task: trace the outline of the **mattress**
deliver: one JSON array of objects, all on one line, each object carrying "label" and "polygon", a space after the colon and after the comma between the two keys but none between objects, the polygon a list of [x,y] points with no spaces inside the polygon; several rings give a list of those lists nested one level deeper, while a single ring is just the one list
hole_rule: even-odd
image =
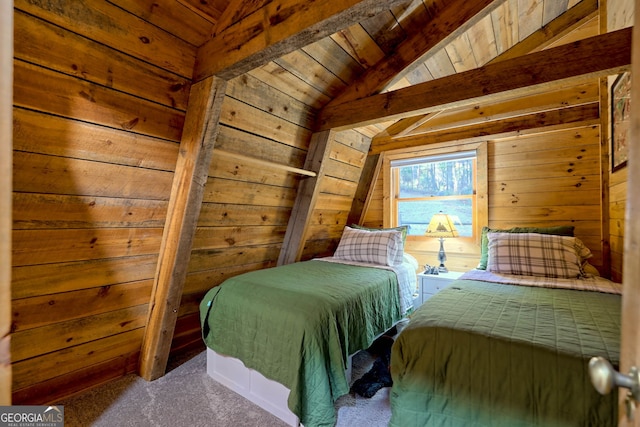
[{"label": "mattress", "polygon": [[594,356],[603,356],[615,365],[619,365],[620,329],[620,295],[593,291],[514,285],[473,280],[458,280],[434,296],[414,313],[408,325],[398,337],[392,349],[391,370],[394,383],[391,394],[392,426],[612,426],[617,425],[617,393],[604,396],[598,394],[591,384],[587,367],[589,359]]},{"label": "mattress", "polygon": [[203,338],[207,346],[218,353],[240,359],[247,368],[256,370],[269,379],[276,381],[289,389],[288,407],[305,426],[334,426],[336,417],[333,404],[336,399],[350,390],[345,373],[348,356],[371,345],[375,337],[393,326],[403,315],[397,274],[392,270],[331,262],[307,261],[243,274],[229,279],[207,293],[200,306]]}]

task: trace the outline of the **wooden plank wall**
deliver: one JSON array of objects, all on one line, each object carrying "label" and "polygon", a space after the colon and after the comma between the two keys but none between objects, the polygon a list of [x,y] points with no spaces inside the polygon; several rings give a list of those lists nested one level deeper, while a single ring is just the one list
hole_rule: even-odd
[{"label": "wooden plank wall", "polygon": [[[623,275],[624,232],[625,208],[627,201],[627,171],[626,167],[611,173],[611,162],[609,157],[607,163],[610,172],[609,181],[609,214],[610,220],[609,235],[611,258],[611,278],[621,283]],[[607,31],[611,31],[632,26],[634,15],[634,0],[606,0],[605,5],[606,16],[601,25],[605,26]],[[603,110],[607,116],[604,122],[606,126],[606,139],[604,144],[607,148],[611,148],[610,121],[609,123],[610,111],[606,106]],[[616,77],[610,77],[607,87],[609,89]],[[602,98],[608,102],[610,91]]]},{"label": "wooden plank wall", "polygon": [[[594,253],[592,261],[597,268],[602,268],[601,215],[601,183],[602,179],[599,126],[590,121],[574,128],[550,132],[543,129],[536,133],[515,137],[491,140],[488,136],[488,226],[498,228],[506,228],[514,226],[546,226],[562,224],[574,225],[576,234]],[[446,263],[450,270],[465,271],[475,267],[479,259],[479,244],[472,248],[463,242],[451,239],[444,243],[448,259]],[[438,244],[430,241],[407,241],[407,251],[412,254],[423,264],[433,264],[437,262]],[[371,204],[365,215],[365,225],[375,227],[383,225],[383,201],[382,190],[383,180],[379,177]]]},{"label": "wooden plank wall", "polygon": [[220,131],[215,145],[194,242],[174,340],[174,347],[202,344],[198,316],[198,304],[207,290],[221,283],[224,279],[244,272],[275,266],[277,261],[289,217],[295,198],[299,176],[280,167],[284,165],[302,168],[311,135],[311,107],[247,74],[229,81],[226,96],[222,106]]},{"label": "wooden plank wall", "polygon": [[[16,30],[14,124],[15,139],[14,168],[12,332],[15,345],[13,395],[15,403],[43,404],[136,370],[189,92],[196,47],[203,43],[212,25],[180,2],[165,2],[152,13],[145,13],[138,2],[126,0],[84,0],[71,9],[46,0],[16,0],[15,9]],[[172,346],[172,354],[202,345],[197,306],[205,292],[231,275],[276,265],[300,176],[290,169],[304,166],[315,112],[345,84],[338,78],[360,66],[335,43],[324,40],[304,49],[327,58],[324,66],[303,51],[293,53],[228,82],[222,107],[220,131],[216,140]],[[328,253],[336,243],[346,219],[371,137],[352,131],[338,134],[333,144],[331,182],[325,184],[305,257]],[[329,233],[319,231],[330,221]]]},{"label": "wooden plank wall", "polygon": [[11,297],[11,232],[12,164],[12,93],[13,69],[12,65],[13,57],[13,18],[12,14],[13,4],[11,0],[0,3],[0,405],[5,406],[11,405],[11,358],[10,353]]},{"label": "wooden plank wall", "polygon": [[[282,73],[268,73],[277,66],[273,63],[229,82],[221,116],[221,128],[215,146],[194,243],[173,345],[174,349],[202,344],[199,322],[198,305],[205,292],[231,276],[276,265],[295,198],[298,181],[305,176],[294,173],[288,169],[303,167],[311,136],[312,119],[316,110],[313,104],[288,95],[310,92],[310,84],[298,79],[295,86],[289,85],[286,94],[280,80]],[[364,162],[370,139],[357,132],[339,132],[332,146],[330,179],[322,185],[323,190],[314,215],[316,226],[310,233],[310,242],[305,249],[305,257],[328,254],[333,250],[345,224],[360,173],[359,164]]]},{"label": "wooden plank wall", "polygon": [[[68,8],[49,1],[15,0],[14,158],[12,323],[13,341],[13,404],[34,404],[54,402],[60,397],[135,371],[148,310],[148,304],[189,92],[196,42],[190,34],[175,36],[150,23],[107,1],[87,0]],[[181,27],[191,32],[202,19],[185,8],[177,16],[185,16],[192,25]],[[134,6],[136,2],[120,2],[124,6]]]},{"label": "wooden plank wall", "polygon": [[334,253],[348,218],[371,141],[369,137],[353,130],[336,133],[335,140],[331,143],[329,160],[325,168],[325,178],[319,185],[319,194],[316,207],[311,215],[311,220],[305,240],[305,245],[302,255],[302,259],[309,259],[315,256],[328,256]]},{"label": "wooden plank wall", "polygon": [[[162,2],[149,13],[142,2],[131,0],[82,0],[69,7],[63,0],[15,0],[13,211],[12,292],[11,328],[13,345],[13,404],[55,403],[60,398],[136,370],[188,99],[196,50],[208,37],[213,24],[185,2]],[[300,176],[290,169],[304,166],[314,115],[330,99],[340,93],[366,63],[374,63],[380,52],[373,50],[368,60],[350,49],[370,37],[362,31],[362,40],[350,40],[343,32],[291,53],[228,82],[222,109],[221,125],[214,149],[172,347],[172,354],[202,345],[197,308],[204,293],[231,275],[276,265]],[[303,258],[332,253],[346,221],[372,135],[365,130],[338,133],[331,146],[331,160],[307,237]],[[382,197],[379,191],[365,218],[370,225],[382,225]],[[491,225],[509,221],[489,216]]]}]

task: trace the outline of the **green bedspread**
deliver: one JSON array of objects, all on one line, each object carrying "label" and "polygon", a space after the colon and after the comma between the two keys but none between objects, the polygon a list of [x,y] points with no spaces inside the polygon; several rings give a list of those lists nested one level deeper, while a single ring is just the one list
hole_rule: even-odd
[{"label": "green bedspread", "polygon": [[232,278],[207,293],[200,306],[203,337],[207,346],[219,353],[241,359],[245,365],[282,384],[291,390],[287,404],[305,426],[334,426],[336,419],[333,401],[350,390],[345,371],[348,355],[370,346],[376,336],[390,328],[401,318],[396,274],[392,271],[320,261],[307,261],[243,274]]},{"label": "green bedspread", "polygon": [[588,361],[593,356],[603,356],[617,366],[619,362],[620,296],[595,292],[517,286],[460,279],[433,297],[414,313],[408,325],[397,339],[392,349],[391,370],[394,383],[391,394],[392,419],[390,425],[400,427],[431,426],[617,426],[617,393],[602,397],[595,391],[588,375]]}]

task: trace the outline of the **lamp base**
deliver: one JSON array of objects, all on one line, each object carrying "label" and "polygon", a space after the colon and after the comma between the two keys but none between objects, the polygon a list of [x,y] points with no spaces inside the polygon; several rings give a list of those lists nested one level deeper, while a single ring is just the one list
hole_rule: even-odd
[{"label": "lamp base", "polygon": [[438,270],[440,273],[444,273],[448,272],[447,268],[445,267],[444,262],[447,259],[446,256],[443,243],[444,243],[444,238],[440,237],[440,247],[438,256],[438,260],[440,263]]}]

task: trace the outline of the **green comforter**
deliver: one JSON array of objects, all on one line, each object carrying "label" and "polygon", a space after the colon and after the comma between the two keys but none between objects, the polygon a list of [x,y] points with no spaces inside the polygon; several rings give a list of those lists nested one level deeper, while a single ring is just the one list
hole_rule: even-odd
[{"label": "green comforter", "polygon": [[291,390],[287,404],[305,426],[334,426],[336,419],[334,404],[336,399],[350,390],[345,371],[348,355],[370,346],[375,337],[391,327],[401,318],[397,279],[394,271],[319,261],[307,261],[243,274],[232,278],[207,293],[200,306],[203,337],[207,346],[219,353],[241,359],[245,365],[282,384]]},{"label": "green comforter", "polygon": [[614,366],[619,364],[620,296],[595,292],[517,286],[460,279],[436,295],[417,310],[394,344],[391,359],[391,370],[394,383],[391,394],[392,419],[390,425],[399,427],[432,426],[617,426],[616,393],[602,397],[594,389],[589,379],[587,365],[591,356],[602,356],[610,360]]}]

